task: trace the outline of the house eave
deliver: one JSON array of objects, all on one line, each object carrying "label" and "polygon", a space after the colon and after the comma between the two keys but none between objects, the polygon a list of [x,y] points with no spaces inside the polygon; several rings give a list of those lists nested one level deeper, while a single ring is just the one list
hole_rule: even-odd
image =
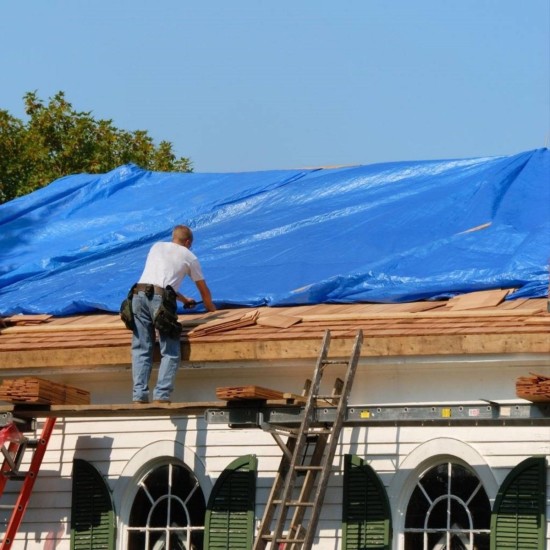
[{"label": "house eave", "polygon": [[[341,314],[342,306],[324,305],[320,316],[320,306],[293,308],[261,308],[261,316],[299,317],[300,321],[291,326],[277,327],[257,323],[212,333],[195,329],[208,325],[208,315],[183,316],[184,328],[181,341],[183,367],[217,368],[226,365],[311,361],[317,358],[324,333],[329,329],[332,335],[330,352],[333,357],[349,357],[354,338],[358,330],[363,330],[364,338],[361,354],[362,359],[395,360],[418,362],[418,358],[463,361],[469,357],[513,357],[550,358],[550,315],[546,308],[546,300],[532,300],[511,310],[502,306],[463,312],[448,311],[443,307],[436,312],[407,312],[391,310],[395,304],[378,304],[375,311],[372,304],[357,304],[346,306],[346,314]],[[44,324],[7,327],[0,331],[0,373],[6,376],[30,370],[45,371],[52,369],[91,370],[128,368],[131,362],[131,333],[125,329],[117,314],[99,314],[68,318],[53,318]],[[217,313],[217,321],[225,315],[234,319],[236,309]]]}]

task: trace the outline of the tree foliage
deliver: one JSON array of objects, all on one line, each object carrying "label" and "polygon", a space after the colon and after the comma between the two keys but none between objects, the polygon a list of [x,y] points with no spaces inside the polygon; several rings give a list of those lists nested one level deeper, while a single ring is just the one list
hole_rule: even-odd
[{"label": "tree foliage", "polygon": [[170,142],[162,141],[156,147],[147,131],[139,130],[131,132],[116,128],[110,120],[96,120],[90,112],[77,112],[65,98],[64,92],[60,91],[45,104],[34,91],[24,95],[25,111],[28,116],[27,122],[18,119],[5,110],[0,109],[0,203],[22,196],[48,184],[59,177],[77,173],[104,173],[124,164],[133,163],[146,170],[191,172],[192,168],[190,160],[184,157],[176,158]]}]

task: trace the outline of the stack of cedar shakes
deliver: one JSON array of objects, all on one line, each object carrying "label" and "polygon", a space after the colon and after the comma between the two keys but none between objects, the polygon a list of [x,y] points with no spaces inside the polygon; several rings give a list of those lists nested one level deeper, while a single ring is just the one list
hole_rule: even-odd
[{"label": "stack of cedar shakes", "polygon": [[34,404],[57,405],[82,405],[90,403],[90,395],[87,391],[67,385],[55,383],[44,379],[33,377],[25,377],[11,380],[3,380],[0,385],[0,400],[16,404]]},{"label": "stack of cedar shakes", "polygon": [[216,397],[221,400],[229,401],[242,399],[273,400],[284,399],[286,394],[282,392],[258,386],[249,385],[247,386],[240,386],[222,387],[216,388]]},{"label": "stack of cedar shakes", "polygon": [[258,311],[254,309],[243,314],[242,312],[230,315],[222,319],[217,319],[209,322],[203,326],[199,326],[191,330],[189,334],[192,334],[196,336],[201,336],[228,331],[233,329],[247,327],[255,324],[259,315]]},{"label": "stack of cedar shakes", "polygon": [[530,373],[530,376],[519,377],[516,381],[516,395],[521,398],[534,402],[550,402],[550,377],[533,373]]}]

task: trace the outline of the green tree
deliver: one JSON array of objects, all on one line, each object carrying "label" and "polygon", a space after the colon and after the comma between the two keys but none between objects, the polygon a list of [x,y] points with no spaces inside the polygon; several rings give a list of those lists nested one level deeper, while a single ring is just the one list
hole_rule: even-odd
[{"label": "green tree", "polygon": [[147,131],[139,130],[131,132],[116,128],[110,120],[96,120],[90,112],[77,112],[65,98],[64,92],[60,91],[45,104],[34,91],[24,95],[25,111],[29,119],[26,123],[0,108],[0,203],[22,196],[48,184],[59,177],[77,173],[104,173],[126,163],[133,163],[146,170],[192,172],[191,160],[183,157],[176,158],[170,142],[162,141],[156,147]]}]

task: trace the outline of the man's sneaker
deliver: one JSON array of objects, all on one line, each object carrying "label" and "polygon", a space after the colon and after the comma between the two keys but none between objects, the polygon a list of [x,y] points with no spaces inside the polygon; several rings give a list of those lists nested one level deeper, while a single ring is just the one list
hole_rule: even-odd
[{"label": "man's sneaker", "polygon": [[157,399],[152,402],[155,404],[169,404],[172,402],[168,399]]},{"label": "man's sneaker", "polygon": [[147,399],[143,399],[141,400],[134,400],[133,403],[136,404],[149,404],[149,401]]}]

